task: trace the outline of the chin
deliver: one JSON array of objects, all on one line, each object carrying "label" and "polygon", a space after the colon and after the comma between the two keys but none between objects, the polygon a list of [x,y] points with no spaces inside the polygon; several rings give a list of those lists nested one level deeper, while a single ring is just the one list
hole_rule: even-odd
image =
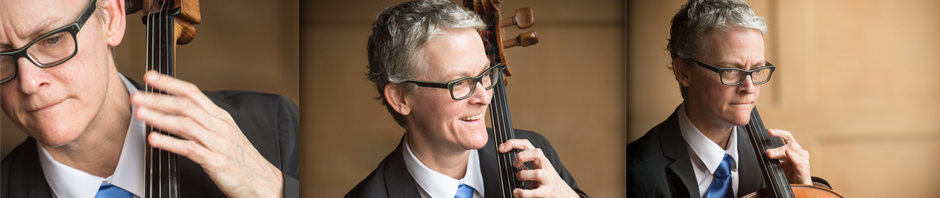
[{"label": "chin", "polygon": [[44,127],[37,127],[32,131],[26,133],[37,140],[44,145],[52,147],[58,147],[72,142],[76,140],[81,135],[83,130],[77,130],[79,129],[83,129],[86,127],[71,126],[67,124],[42,123]]},{"label": "chin", "polygon": [[472,132],[465,134],[467,135],[464,139],[464,143],[467,148],[474,149],[479,149],[483,148],[486,144],[488,140],[488,134],[486,129],[484,125],[480,127],[474,127],[474,129],[470,131]]},{"label": "chin", "polygon": [[51,147],[57,147],[65,145],[72,142],[76,140],[80,134],[80,132],[62,131],[57,132],[43,132],[37,137],[34,136],[34,138],[44,145]]}]

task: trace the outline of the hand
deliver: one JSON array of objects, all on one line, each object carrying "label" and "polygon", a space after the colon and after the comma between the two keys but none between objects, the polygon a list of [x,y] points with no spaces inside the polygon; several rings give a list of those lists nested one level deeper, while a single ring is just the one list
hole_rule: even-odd
[{"label": "hand", "polygon": [[777,129],[768,129],[769,135],[783,139],[784,145],[776,148],[766,150],[766,155],[771,159],[783,159],[782,166],[790,184],[801,184],[812,185],[812,183],[810,171],[809,152],[801,148],[801,147],[789,131]]},{"label": "hand", "polygon": [[530,186],[535,189],[526,190],[518,188],[513,190],[513,197],[580,197],[576,193],[558,174],[551,163],[545,156],[541,149],[535,147],[526,139],[511,139],[500,145],[498,152],[505,153],[515,149],[521,150],[517,155],[513,162],[513,166],[518,167],[524,167],[522,163],[531,162],[533,169],[522,170],[515,177],[521,181],[527,181]]},{"label": "hand", "polygon": [[229,113],[217,106],[193,84],[152,71],[143,76],[147,84],[155,89],[166,91],[167,95],[138,92],[131,96],[131,103],[137,106],[135,117],[153,126],[183,138],[179,139],[157,133],[150,133],[148,140],[150,145],[188,158],[201,166],[219,188],[229,197],[283,197],[283,174],[261,155],[243,134]]}]

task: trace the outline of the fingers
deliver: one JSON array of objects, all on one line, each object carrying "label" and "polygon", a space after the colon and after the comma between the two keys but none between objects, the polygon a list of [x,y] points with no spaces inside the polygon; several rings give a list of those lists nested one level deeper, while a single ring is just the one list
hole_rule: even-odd
[{"label": "fingers", "polygon": [[219,117],[224,110],[214,105],[214,103],[200,91],[198,87],[191,83],[164,75],[154,71],[149,71],[145,74],[144,79],[148,86],[150,86],[157,90],[161,90],[169,94],[191,99],[198,106],[203,108],[211,115]]},{"label": "fingers", "polygon": [[[160,94],[155,94],[138,92],[131,96],[131,102],[139,107],[146,108],[184,117],[192,118],[198,123],[207,129],[214,131],[216,131],[219,126],[225,123],[216,123],[213,115],[210,115],[205,109],[189,100],[183,98]],[[144,120],[147,121],[160,121],[158,120]],[[142,117],[138,117],[140,120]]]},{"label": "fingers", "polygon": [[501,144],[498,150],[500,153],[504,153],[508,152],[513,149],[523,150],[528,150],[535,149],[535,147],[526,139],[511,139]]},{"label": "fingers", "polygon": [[196,141],[204,145],[212,145],[219,139],[218,136],[224,136],[223,134],[219,134],[214,130],[209,130],[206,125],[220,126],[225,127],[224,125],[214,124],[204,124],[207,123],[219,122],[221,121],[209,119],[201,122],[192,117],[188,117],[169,114],[143,106],[139,106],[134,116],[138,119],[154,127],[179,136],[182,138]]},{"label": "fingers", "polygon": [[519,171],[516,175],[516,177],[518,181],[542,181],[545,177],[544,172],[540,169],[533,169],[529,170],[525,170]]},{"label": "fingers", "polygon": [[518,188],[517,188],[513,190],[513,196],[516,197],[547,197],[552,193],[551,189],[545,188],[539,188],[527,190]]},{"label": "fingers", "polygon": [[516,157],[513,161],[513,166],[518,167],[522,166],[526,162],[531,162],[534,169],[538,169],[543,168],[543,164],[549,162],[545,162],[547,159],[541,149],[536,148],[529,150],[525,150],[518,153]]},{"label": "fingers", "polygon": [[206,157],[210,151],[193,141],[174,138],[163,134],[157,133],[150,133],[148,140],[149,143],[152,147],[162,149],[179,155],[184,156],[192,160],[198,164],[204,164],[207,162]]},{"label": "fingers", "polygon": [[795,148],[796,149],[801,149],[801,148],[792,135],[791,132],[785,130],[775,129],[768,129],[768,134],[774,137],[778,137],[782,139],[785,145],[788,145]]}]

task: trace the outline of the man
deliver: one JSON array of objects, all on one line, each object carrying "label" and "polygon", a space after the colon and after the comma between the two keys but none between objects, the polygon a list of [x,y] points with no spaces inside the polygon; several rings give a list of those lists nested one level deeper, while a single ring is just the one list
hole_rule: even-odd
[{"label": "man", "polygon": [[[8,117],[30,137],[9,154],[2,162],[0,197],[94,197],[109,194],[119,197],[144,197],[144,148],[147,144],[179,155],[180,192],[182,197],[269,197],[298,196],[298,176],[297,107],[283,96],[233,91],[202,93],[192,84],[150,71],[144,77],[146,84],[171,95],[162,95],[140,92],[141,86],[127,79],[117,71],[110,48],[119,44],[123,37],[126,23],[124,0],[70,1],[40,0],[2,0],[0,4],[0,91],[0,105]],[[145,131],[145,124],[162,129],[182,139]]]},{"label": "man", "polygon": [[[668,119],[655,127],[642,137],[628,145],[627,175],[628,179],[628,197],[740,197],[761,188],[760,168],[743,126],[748,123],[751,110],[755,107],[761,85],[769,81],[776,67],[765,60],[763,36],[767,31],[763,18],[756,16],[745,2],[738,0],[691,0],[673,17],[668,46],[672,59],[672,68],[684,100]],[[769,128],[768,133],[772,136],[782,138],[786,145],[764,151],[769,158],[783,160],[783,169],[790,184],[811,184],[816,180],[826,185],[824,180],[810,177],[809,153],[800,146],[789,131]]]},{"label": "man", "polygon": [[498,145],[488,133],[483,119],[493,94],[494,77],[500,74],[503,67],[491,65],[484,51],[482,40],[478,32],[485,26],[476,15],[450,2],[439,0],[423,0],[408,2],[386,9],[378,15],[368,42],[369,64],[369,79],[375,84],[381,100],[395,119],[406,131],[399,146],[380,163],[377,169],[350,191],[345,197],[500,197],[501,191],[495,158],[498,153],[505,153],[515,149],[521,150],[513,162],[516,167],[530,161],[532,167],[513,176],[533,184],[530,189],[509,189],[515,197],[586,197],[561,163],[558,156],[544,137],[534,132],[514,130],[517,138]]}]

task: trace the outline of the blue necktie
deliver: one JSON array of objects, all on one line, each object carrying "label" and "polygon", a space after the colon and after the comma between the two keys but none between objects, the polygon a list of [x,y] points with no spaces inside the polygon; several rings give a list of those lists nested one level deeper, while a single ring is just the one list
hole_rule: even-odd
[{"label": "blue necktie", "polygon": [[111,184],[104,184],[100,186],[99,190],[95,196],[95,198],[132,198],[133,194],[125,190]]},{"label": "blue necktie", "polygon": [[706,193],[705,198],[734,198],[734,193],[732,188],[731,169],[734,161],[729,154],[725,154],[723,158],[721,163],[715,172],[715,176]]},{"label": "blue necktie", "polygon": [[460,184],[454,197],[455,198],[472,198],[473,196],[474,189],[471,187],[465,184]]}]

